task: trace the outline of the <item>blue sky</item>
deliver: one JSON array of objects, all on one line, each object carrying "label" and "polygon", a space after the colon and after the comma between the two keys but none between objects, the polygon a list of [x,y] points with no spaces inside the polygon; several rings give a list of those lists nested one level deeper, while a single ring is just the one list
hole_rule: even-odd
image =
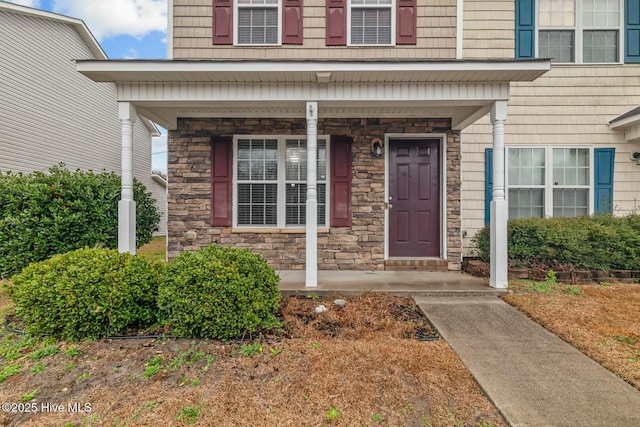
[{"label": "blue sky", "polygon": [[[165,59],[167,47],[166,41],[167,33],[167,0],[4,0],[9,2],[65,15],[83,20],[102,47],[110,59]],[[161,170],[166,172],[166,134],[163,129],[163,137],[153,139],[153,169]]]}]

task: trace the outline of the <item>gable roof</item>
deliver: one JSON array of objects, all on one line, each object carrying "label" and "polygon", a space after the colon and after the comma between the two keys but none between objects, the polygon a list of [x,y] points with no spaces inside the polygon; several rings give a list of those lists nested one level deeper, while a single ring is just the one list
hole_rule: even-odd
[{"label": "gable roof", "polygon": [[82,20],[54,13],[28,7],[0,1],[0,12],[6,12],[35,17],[68,24],[74,27],[84,42],[96,57],[96,59],[108,59],[108,57],[85,23]]}]

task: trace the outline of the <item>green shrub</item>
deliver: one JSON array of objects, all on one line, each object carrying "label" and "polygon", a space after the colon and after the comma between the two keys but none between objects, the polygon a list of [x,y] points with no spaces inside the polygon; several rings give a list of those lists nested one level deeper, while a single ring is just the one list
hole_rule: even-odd
[{"label": "green shrub", "polygon": [[[509,264],[519,267],[535,267],[547,270],[561,268],[586,269],[637,269],[640,264],[640,216],[635,214],[624,217],[617,217],[610,215],[600,215],[571,218],[526,218],[516,219],[508,221],[508,242]],[[490,255],[489,240],[489,227],[485,227],[476,236],[476,247],[480,260],[489,261]]]},{"label": "green shrub", "polygon": [[[48,173],[38,171],[28,174],[0,173],[0,278],[7,278],[18,272],[31,263],[44,260],[53,255],[64,253],[83,247],[92,247],[99,243],[109,248],[117,248],[118,208],[122,181],[115,173],[71,172],[60,165],[49,169]],[[154,200],[140,181],[134,180],[134,198],[137,204],[137,245],[147,244],[158,227],[159,215]]]},{"label": "green shrub", "polygon": [[114,250],[93,248],[77,250],[69,253],[54,256],[48,260],[32,264],[15,276],[7,287],[8,294],[16,304],[16,315],[24,320],[26,331],[33,334],[49,334],[68,340],[76,340],[86,338],[97,338],[121,334],[131,328],[143,328],[156,323],[156,309],[157,290],[162,278],[163,263],[152,263],[143,258]]},{"label": "green shrub", "polygon": [[238,337],[247,332],[254,332],[260,327],[269,328],[278,323],[275,314],[279,307],[280,292],[278,286],[279,278],[262,257],[247,250],[213,245],[194,252],[185,252],[178,256],[167,268],[159,293],[158,305],[164,320],[168,322],[173,333],[183,336],[229,339]]}]

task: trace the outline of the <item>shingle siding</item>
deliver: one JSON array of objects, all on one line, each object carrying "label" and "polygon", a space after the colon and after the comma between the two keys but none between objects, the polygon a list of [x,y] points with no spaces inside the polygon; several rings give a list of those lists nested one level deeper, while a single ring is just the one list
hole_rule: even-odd
[{"label": "shingle siding", "polygon": [[[640,66],[605,65],[593,66],[555,66],[546,74],[533,83],[513,83],[505,128],[505,145],[567,145],[601,147],[615,147],[613,210],[615,214],[622,215],[638,211],[640,200],[640,167],[630,160],[630,153],[640,149],[640,144],[625,142],[624,133],[608,130],[609,121],[640,103]],[[484,149],[492,145],[491,126],[487,116],[462,132],[462,204],[462,228],[468,232],[464,244],[467,254],[471,239],[484,224]]]},{"label": "shingle siding", "polygon": [[479,0],[464,0],[463,27],[463,55],[465,59],[481,59],[514,58],[515,36],[515,4],[513,0],[495,0],[491,1]]},{"label": "shingle siding", "polygon": [[357,59],[418,58],[441,59],[455,59],[456,35],[456,0],[430,0],[418,3],[417,12],[417,44],[413,46],[391,47],[362,47],[326,46],[325,39],[325,0],[309,0],[304,2],[303,15],[303,29],[304,39],[302,45],[295,45],[247,47],[212,45],[212,0],[174,0],[173,19],[173,59]]}]

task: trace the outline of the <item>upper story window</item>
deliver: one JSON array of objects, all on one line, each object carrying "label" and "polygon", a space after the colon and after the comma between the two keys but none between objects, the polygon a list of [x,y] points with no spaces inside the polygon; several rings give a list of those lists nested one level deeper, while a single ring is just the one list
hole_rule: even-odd
[{"label": "upper story window", "polygon": [[567,63],[579,62],[588,63],[614,63],[619,61],[620,42],[619,42],[621,19],[620,13],[621,9],[620,0],[538,0],[538,57],[551,58],[552,62]]},{"label": "upper story window", "polygon": [[326,46],[382,46],[417,45],[417,0],[326,0]]},{"label": "upper story window", "polygon": [[[417,0],[325,0],[325,46],[382,46],[417,45]],[[213,0],[213,16],[212,41],[214,45],[259,46],[302,45],[304,41],[304,22],[303,0]],[[317,7],[313,7],[308,15],[317,18]]]},{"label": "upper story window", "polygon": [[302,0],[213,0],[213,29],[212,40],[214,45],[260,46],[299,45],[303,43],[303,9]]},{"label": "upper story window", "polygon": [[351,0],[349,9],[350,17],[349,22],[350,38],[350,45],[390,45],[394,44],[393,32],[394,13],[393,0]]},{"label": "upper story window", "polygon": [[280,9],[281,5],[280,0],[236,0],[236,44],[241,45],[280,45],[280,18],[281,14]]},{"label": "upper story window", "polygon": [[516,58],[549,58],[556,63],[601,63],[640,62],[640,0],[516,0]]}]

